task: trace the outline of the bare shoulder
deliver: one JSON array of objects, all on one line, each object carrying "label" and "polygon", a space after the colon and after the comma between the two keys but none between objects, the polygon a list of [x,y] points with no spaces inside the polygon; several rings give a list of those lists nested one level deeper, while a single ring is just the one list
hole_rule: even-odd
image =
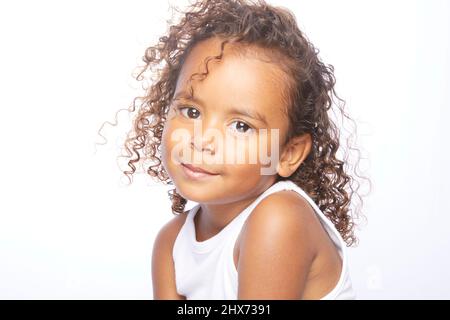
[{"label": "bare shoulder", "polygon": [[296,192],[291,190],[283,190],[274,193],[268,196],[261,201],[258,205],[261,207],[276,206],[280,206],[289,215],[293,213],[298,217],[302,217],[304,218],[311,217],[315,217],[315,213],[313,209],[305,198],[300,195]]},{"label": "bare shoulder", "polygon": [[294,191],[284,190],[269,195],[265,198],[256,206],[244,225],[242,233],[253,233],[257,236],[267,235],[267,232],[273,232],[277,233],[281,231],[284,233],[294,233],[304,238],[296,240],[302,240],[310,234],[311,225],[318,222],[314,209],[310,205],[307,200]]},{"label": "bare shoulder", "polygon": [[238,274],[239,280],[238,299],[300,299],[304,291],[308,274],[314,259],[317,253],[317,249],[312,238],[314,237],[311,225],[317,223],[314,210],[304,198],[294,191],[283,190],[272,194],[263,199],[254,209],[246,221],[241,231],[239,247]]},{"label": "bare shoulder", "polygon": [[186,211],[182,214],[179,214],[175,216],[162,226],[157,235],[157,240],[161,239],[167,242],[167,241],[171,242],[172,246],[180,230],[184,223],[187,216],[188,211]]},{"label": "bare shoulder", "polygon": [[186,219],[188,210],[182,214],[175,216],[161,227],[156,237],[153,245],[152,260],[152,278],[154,299],[185,299],[185,297],[181,295],[176,291],[175,274],[172,253],[174,243],[177,236]]}]

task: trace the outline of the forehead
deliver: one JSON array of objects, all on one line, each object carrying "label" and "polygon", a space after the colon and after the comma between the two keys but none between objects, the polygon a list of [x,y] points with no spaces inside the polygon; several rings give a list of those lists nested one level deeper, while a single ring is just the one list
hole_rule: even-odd
[{"label": "forehead", "polygon": [[189,93],[192,85],[195,97],[208,103],[208,107],[224,109],[231,106],[235,107],[242,106],[251,109],[255,109],[260,113],[268,115],[272,123],[271,127],[280,127],[287,122],[286,111],[286,95],[285,74],[273,63],[268,62],[260,50],[256,48],[252,51],[241,52],[234,44],[226,43],[221,61],[213,59],[208,62],[208,75],[201,81],[197,80],[201,78],[198,74],[193,77],[192,82],[188,82],[192,74],[206,72],[205,59],[210,56],[216,56],[220,54],[220,40],[216,38],[211,38],[196,44],[192,49],[183,65],[177,82],[175,94],[182,91]]}]

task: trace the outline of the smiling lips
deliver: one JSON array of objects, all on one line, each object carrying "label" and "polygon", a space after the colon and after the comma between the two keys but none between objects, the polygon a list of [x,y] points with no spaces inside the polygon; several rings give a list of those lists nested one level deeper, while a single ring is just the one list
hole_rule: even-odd
[{"label": "smiling lips", "polygon": [[189,178],[192,179],[196,180],[201,179],[213,177],[219,175],[219,174],[214,173],[210,172],[198,167],[195,167],[189,164],[182,163],[181,166],[185,175]]}]

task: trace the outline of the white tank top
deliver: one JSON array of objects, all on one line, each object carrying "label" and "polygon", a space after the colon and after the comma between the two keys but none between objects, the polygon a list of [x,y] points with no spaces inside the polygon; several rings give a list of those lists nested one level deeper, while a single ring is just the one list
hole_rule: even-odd
[{"label": "white tank top", "polygon": [[321,300],[337,299],[341,300],[348,299],[356,299],[349,276],[347,248],[343,239],[333,224],[323,213],[310,197],[298,186],[290,180],[284,180],[274,184],[265,191],[218,233],[205,241],[197,241],[195,232],[194,217],[200,207],[200,203],[193,207],[187,214],[186,219],[175,240],[172,253],[174,262],[177,292],[190,300],[206,299],[223,300],[237,300],[238,276],[233,257],[233,248],[245,221],[259,202],[270,194],[283,190],[293,190],[297,192],[307,200],[316,212],[322,224],[337,248],[343,262],[341,274],[337,285],[327,294]]}]

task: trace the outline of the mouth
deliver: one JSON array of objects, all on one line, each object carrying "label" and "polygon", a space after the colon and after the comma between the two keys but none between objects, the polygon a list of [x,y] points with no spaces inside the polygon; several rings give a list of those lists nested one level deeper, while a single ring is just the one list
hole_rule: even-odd
[{"label": "mouth", "polygon": [[206,178],[216,176],[220,174],[216,173],[210,172],[204,169],[190,165],[191,164],[182,163],[181,165],[183,169],[183,170],[188,177],[196,179],[202,178]]}]

